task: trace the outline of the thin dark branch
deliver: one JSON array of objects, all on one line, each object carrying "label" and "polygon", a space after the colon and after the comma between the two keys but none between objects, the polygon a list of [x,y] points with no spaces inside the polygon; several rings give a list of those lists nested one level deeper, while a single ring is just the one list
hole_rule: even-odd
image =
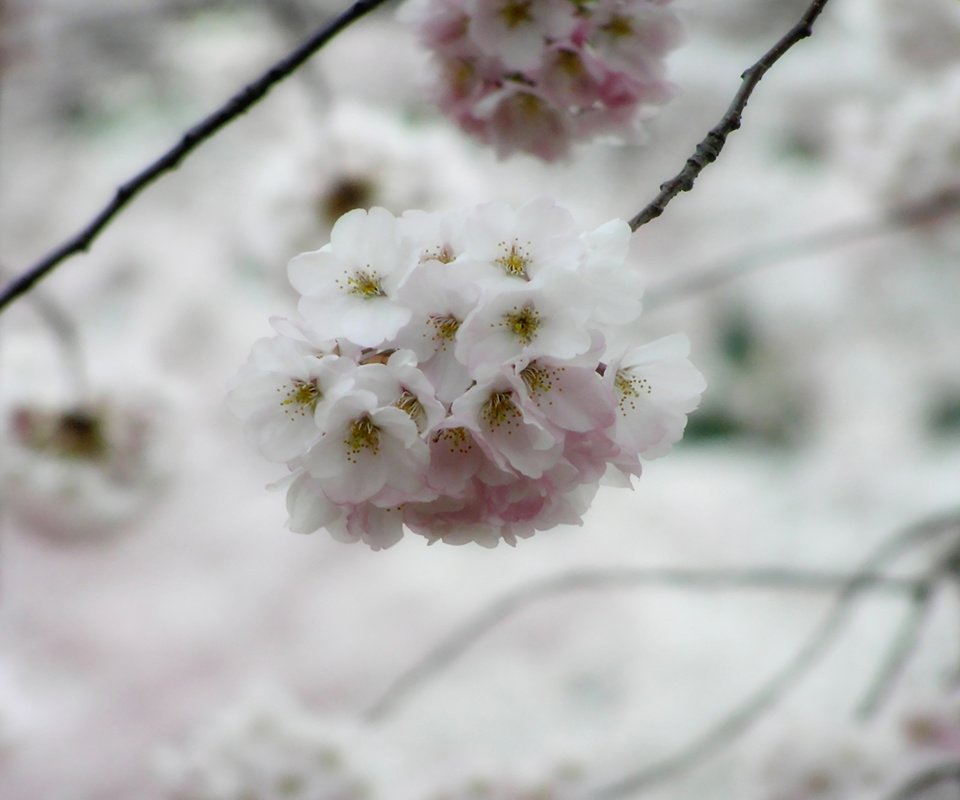
[{"label": "thin dark branch", "polygon": [[960,191],[933,196],[890,211],[877,220],[845,223],[828,227],[815,232],[748,249],[736,256],[717,261],[696,269],[686,270],[675,278],[668,279],[652,287],[644,295],[644,307],[647,312],[681,298],[712,289],[751,272],[854,243],[919,225],[933,223],[960,211]]},{"label": "thin dark branch", "polygon": [[646,790],[691,768],[714,752],[729,744],[788,693],[819,661],[836,638],[864,587],[864,581],[910,548],[947,533],[960,531],[960,510],[929,518],[896,533],[885,541],[867,558],[858,572],[847,580],[829,612],[793,658],[729,714],[678,752],[648,767],[633,772],[599,787],[589,794],[590,800],[611,800]]},{"label": "thin dark branch", "polygon": [[351,24],[385,2],[385,0],[359,0],[348,9],[321,27],[302,44],[267,70],[263,75],[240,91],[218,109],[184,133],[175,145],[146,168],[118,188],[112,200],[79,232],[62,244],[7,285],[0,294],[0,310],[25,293],[68,257],[88,250],[98,235],[131,200],[164,173],[176,169],[187,155],[253,106],[265,96],[273,86],[290,75],[335,36]]},{"label": "thin dark branch", "polygon": [[[850,580],[850,574],[770,568],[715,570],[698,570],[663,568],[611,568],[579,571],[546,578],[509,592],[461,625],[412,666],[397,677],[379,699],[368,708],[364,716],[371,721],[383,718],[399,704],[460,656],[469,646],[506,619],[534,602],[566,592],[624,587],[661,587],[702,591],[754,590],[781,590],[814,592],[835,591],[846,586]],[[866,574],[860,577],[856,590],[912,594],[918,589],[915,580]]]},{"label": "thin dark branch", "polygon": [[669,202],[681,192],[690,190],[701,171],[718,157],[724,146],[728,135],[740,128],[743,112],[753,91],[768,70],[794,45],[812,34],[812,26],[823,10],[828,0],[814,0],[797,24],[755,63],[741,75],[741,85],[724,115],[697,146],[695,151],[678,174],[661,185],[660,192],[654,200],[629,221],[632,231],[660,216]]},{"label": "thin dark branch", "polygon": [[947,762],[934,765],[920,772],[909,779],[889,796],[886,800],[909,800],[919,797],[922,793],[943,783],[950,782],[954,783],[954,789],[960,793],[960,762]]},{"label": "thin dark branch", "polygon": [[933,600],[936,574],[932,574],[930,580],[917,585],[906,614],[897,629],[888,651],[874,679],[858,705],[855,713],[858,718],[865,720],[870,718],[879,711],[906,667],[909,657],[914,651]]}]

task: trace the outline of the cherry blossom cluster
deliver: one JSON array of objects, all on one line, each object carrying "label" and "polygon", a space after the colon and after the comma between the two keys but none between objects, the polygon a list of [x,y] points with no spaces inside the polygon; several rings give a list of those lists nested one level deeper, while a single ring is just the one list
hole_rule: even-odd
[{"label": "cherry blossom cluster", "polygon": [[300,321],[275,320],[278,335],[258,341],[229,398],[264,457],[288,465],[287,502],[292,530],[308,533],[324,527],[336,538],[385,548],[400,540],[404,527],[433,541],[476,542],[490,546],[564,523],[578,524],[604,476],[629,486],[629,476],[640,474],[641,459],[663,455],[678,438],[705,385],[701,374],[687,361],[688,342],[673,335],[639,347],[631,344],[640,309],[641,277],[626,261],[631,229],[620,219],[579,235],[569,212],[544,198],[518,209],[497,202],[458,212],[408,211],[398,218],[382,208],[349,211],[335,223],[329,245],[294,258],[287,271],[299,295]]},{"label": "cherry blossom cluster", "polygon": [[529,152],[547,161],[565,156],[573,141],[590,139],[600,135],[635,136],[642,112],[669,99],[672,90],[665,78],[664,56],[677,45],[682,31],[679,20],[667,6],[670,0],[411,0],[404,15],[416,25],[421,39],[433,56],[436,69],[434,93],[437,105],[471,135],[493,146],[501,157],[516,151]]}]

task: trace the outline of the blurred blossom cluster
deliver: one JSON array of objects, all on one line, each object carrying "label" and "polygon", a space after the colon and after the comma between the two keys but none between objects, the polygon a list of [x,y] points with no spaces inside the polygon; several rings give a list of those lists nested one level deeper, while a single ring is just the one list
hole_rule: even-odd
[{"label": "blurred blossom cluster", "polygon": [[544,198],[517,209],[496,202],[460,212],[407,212],[398,219],[382,208],[347,213],[334,226],[329,245],[291,261],[288,276],[299,293],[303,324],[278,323],[278,336],[258,341],[230,399],[265,457],[289,465],[288,507],[293,531],[311,532],[325,526],[336,538],[382,548],[398,542],[404,526],[432,541],[494,545],[563,523],[578,523],[605,473],[623,484],[641,471],[641,459],[663,455],[678,438],[705,385],[702,377],[687,359],[687,339],[676,336],[637,346],[632,335],[641,310],[641,277],[626,261],[631,228],[619,219],[580,234],[567,210]]},{"label": "blurred blossom cluster", "polygon": [[166,800],[386,800],[574,800],[583,780],[578,767],[566,761],[547,775],[540,775],[541,768],[517,770],[502,766],[473,769],[455,766],[469,777],[440,778],[447,770],[433,768],[427,775],[415,775],[396,767],[399,743],[373,729],[344,721],[333,721],[308,708],[279,686],[269,684],[249,693],[200,724],[184,741],[159,748],[153,755],[153,770]]},{"label": "blurred blossom cluster", "polygon": [[307,800],[364,800],[371,796],[368,780],[352,766],[352,728],[325,723],[298,705],[294,700],[277,689],[252,694],[198,730],[189,741],[178,748],[170,747],[157,753],[156,768],[170,800],[277,800],[300,798]]},{"label": "blurred blossom cluster", "polygon": [[133,520],[162,493],[172,474],[175,460],[171,458],[171,432],[166,411],[156,400],[128,399],[44,410],[31,405],[14,406],[9,413],[0,459],[0,494],[5,506],[30,529],[63,539],[91,539],[118,531]]},{"label": "blurred blossom cluster", "polygon": [[680,41],[681,29],[678,17],[666,6],[671,0],[411,0],[402,12],[417,28],[422,42],[433,55],[436,76],[433,92],[440,108],[471,135],[493,146],[500,156],[523,151],[549,161],[567,155],[573,143],[605,135],[635,140],[642,113],[670,98],[672,89],[666,80],[664,58]]}]

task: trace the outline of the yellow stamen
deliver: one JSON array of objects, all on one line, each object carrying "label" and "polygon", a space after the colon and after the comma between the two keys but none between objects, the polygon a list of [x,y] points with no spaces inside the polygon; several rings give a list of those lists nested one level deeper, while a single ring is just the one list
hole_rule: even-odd
[{"label": "yellow stamen", "polygon": [[[291,421],[295,421],[297,417],[304,417],[315,412],[317,404],[322,395],[315,379],[308,382],[294,377],[287,386],[287,391],[283,393],[280,403],[286,415]],[[278,387],[277,391],[282,392],[285,387]]]},{"label": "yellow stamen", "polygon": [[532,21],[532,16],[530,12],[531,0],[507,0],[499,9],[499,14],[507,26],[512,29],[523,23]]},{"label": "yellow stamen", "polygon": [[353,275],[346,280],[346,287],[345,291],[349,294],[366,299],[387,296],[382,286],[382,280],[375,271],[357,270]]},{"label": "yellow stamen", "polygon": [[522,415],[513,401],[511,391],[492,393],[486,403],[481,407],[480,414],[481,419],[492,431],[504,425],[508,427],[507,435],[511,433],[510,429],[517,428],[521,425]]},{"label": "yellow stamen", "polygon": [[369,417],[365,416],[355,420],[351,424],[348,436],[344,441],[347,451],[347,459],[353,463],[357,463],[357,458],[363,450],[367,450],[371,455],[377,456],[379,452],[379,438],[380,428],[373,423]]},{"label": "yellow stamen", "polygon": [[451,454],[456,454],[465,455],[471,451],[472,447],[472,442],[466,429],[462,427],[454,427],[450,428],[445,428],[435,433],[432,438],[433,443],[438,443],[442,441],[446,443]]},{"label": "yellow stamen", "polygon": [[432,326],[435,330],[433,338],[436,343],[444,350],[448,342],[453,341],[460,326],[461,322],[450,314],[446,316],[432,316],[428,318],[428,324]]},{"label": "yellow stamen", "polygon": [[542,320],[541,316],[536,310],[531,301],[518,310],[515,306],[513,311],[503,315],[503,323],[516,338],[520,340],[523,344],[528,345],[535,339]]},{"label": "yellow stamen", "polygon": [[649,395],[653,392],[650,382],[644,377],[631,374],[627,371],[622,369],[617,372],[614,383],[620,395],[618,405],[621,412],[635,411],[642,393]]},{"label": "yellow stamen", "polygon": [[526,269],[532,260],[525,254],[524,249],[514,242],[510,245],[508,252],[506,242],[500,242],[498,246],[505,251],[505,255],[495,259],[495,262],[502,267],[506,274],[526,280],[530,280]]}]

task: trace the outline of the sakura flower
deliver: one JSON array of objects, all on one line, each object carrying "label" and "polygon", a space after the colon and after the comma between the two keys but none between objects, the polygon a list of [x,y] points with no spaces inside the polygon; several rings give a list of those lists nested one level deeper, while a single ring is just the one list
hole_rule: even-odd
[{"label": "sakura flower", "polygon": [[639,457],[652,458],[665,454],[682,435],[688,413],[696,408],[705,385],[703,377],[686,358],[689,352],[689,342],[683,335],[672,335],[643,346],[631,348],[620,357],[608,362],[604,378],[614,389],[617,401],[617,414],[613,436],[620,449],[620,455],[612,462],[626,472],[639,473]]},{"label": "sakura flower", "polygon": [[514,363],[515,377],[511,382],[524,400],[524,407],[534,407],[547,422],[563,431],[584,433],[592,431],[603,431],[613,423],[615,418],[613,396],[608,386],[596,370],[596,361],[590,366],[591,359],[568,360],[541,356],[526,363],[520,358]]},{"label": "sakura flower", "polygon": [[344,337],[362,346],[376,346],[393,337],[410,318],[410,310],[397,301],[397,290],[415,263],[412,248],[399,237],[394,216],[381,207],[368,211],[357,209],[342,216],[331,230],[331,243],[318,251],[301,255],[289,264],[289,275],[292,285],[303,295],[299,305],[300,312],[321,338]]},{"label": "sakura flower", "polygon": [[327,413],[324,433],[302,459],[306,470],[318,482],[327,498],[338,504],[357,504],[368,501],[386,507],[416,499],[427,499],[431,493],[424,485],[421,476],[427,465],[429,454],[425,442],[420,438],[416,423],[407,412],[394,406],[381,406],[374,392],[359,389],[341,396],[332,403]]},{"label": "sakura flower", "polygon": [[499,59],[508,70],[530,70],[540,66],[543,58],[543,41],[567,37],[576,25],[575,7],[565,0],[473,0],[469,4],[469,29],[471,38],[485,55]]},{"label": "sakura flower", "polygon": [[236,385],[227,398],[232,411],[245,422],[255,444],[263,455],[271,461],[285,462],[303,454],[321,433],[315,417],[328,405],[331,397],[346,391],[352,386],[356,364],[350,359],[331,353],[324,353],[305,343],[285,336],[277,336],[255,342],[250,358],[236,380]]},{"label": "sakura flower", "polygon": [[527,361],[542,356],[563,360],[570,359],[587,351],[591,343],[590,333],[583,327],[587,320],[589,308],[576,303],[578,283],[570,276],[564,276],[542,289],[524,287],[516,291],[488,294],[465,321],[459,333],[456,355],[475,378],[484,378],[496,373],[506,361],[521,357]]},{"label": "sakura flower", "polygon": [[501,376],[471,388],[452,405],[452,417],[469,430],[500,469],[510,468],[523,476],[538,477],[557,460],[561,443],[551,432],[522,406],[520,398],[506,377]]},{"label": "sakura flower", "polygon": [[576,273],[585,251],[576,233],[576,227],[571,213],[546,197],[532,201],[516,210],[505,203],[490,203],[479,206],[465,221],[465,266],[471,270],[471,278],[483,286],[494,284],[496,288],[515,289],[530,281],[540,285],[557,273]]}]

